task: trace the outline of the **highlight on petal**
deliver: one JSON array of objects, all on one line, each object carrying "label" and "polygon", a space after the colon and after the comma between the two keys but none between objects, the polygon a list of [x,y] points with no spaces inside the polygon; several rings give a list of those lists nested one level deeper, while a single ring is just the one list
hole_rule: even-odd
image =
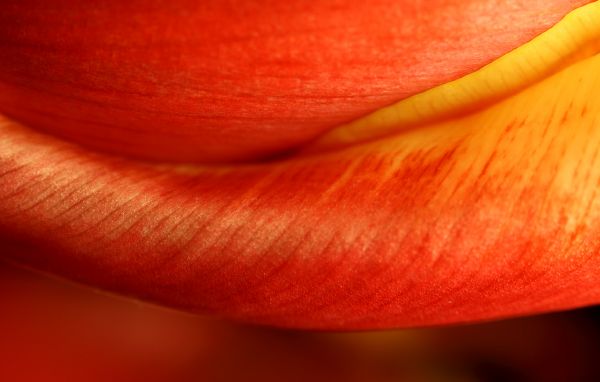
[{"label": "highlight on petal", "polygon": [[18,121],[96,149],[145,158],[174,161],[228,161],[269,156],[301,146],[330,129],[425,90],[468,74],[520,45],[554,25],[566,13],[591,0],[409,0],[343,1],[265,0],[239,1],[225,0],[110,0],[92,3],[75,0],[3,0],[0,18],[0,111]]},{"label": "highlight on petal", "polygon": [[188,166],[154,165],[94,153],[37,132],[4,118],[0,128],[0,235],[14,247],[7,256],[24,263],[103,288],[193,311],[258,323],[307,328],[342,329],[377,328],[455,323],[576,307],[600,302],[600,260],[599,256],[600,200],[597,191],[600,180],[600,77],[600,54],[585,58],[503,100],[461,117],[433,123],[380,140],[318,155],[305,155],[261,164],[230,166]]}]

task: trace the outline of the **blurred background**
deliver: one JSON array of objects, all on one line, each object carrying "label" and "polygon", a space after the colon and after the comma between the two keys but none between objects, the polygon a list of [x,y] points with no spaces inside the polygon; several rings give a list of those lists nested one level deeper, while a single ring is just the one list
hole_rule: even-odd
[{"label": "blurred background", "polygon": [[488,323],[450,327],[351,333],[332,333],[297,331],[247,326],[188,314],[118,297],[31,271],[0,261],[0,381],[170,381],[522,381],[598,381],[600,377],[600,310],[596,308]]}]

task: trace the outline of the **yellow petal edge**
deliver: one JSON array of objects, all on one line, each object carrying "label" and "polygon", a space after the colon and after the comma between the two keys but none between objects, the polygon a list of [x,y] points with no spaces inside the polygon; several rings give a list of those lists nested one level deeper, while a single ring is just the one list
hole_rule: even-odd
[{"label": "yellow petal edge", "polygon": [[331,149],[379,138],[422,125],[461,116],[488,106],[512,95],[578,62],[589,58],[600,52],[600,2],[594,2],[573,11],[551,29],[522,46],[503,56],[479,70],[457,80],[444,84],[408,98],[327,132],[306,149],[307,153]]}]

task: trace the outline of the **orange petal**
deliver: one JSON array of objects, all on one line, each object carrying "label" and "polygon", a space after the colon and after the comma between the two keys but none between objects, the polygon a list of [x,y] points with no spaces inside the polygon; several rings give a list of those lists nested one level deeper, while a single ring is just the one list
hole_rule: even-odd
[{"label": "orange petal", "polygon": [[[501,101],[460,117],[441,120],[379,140],[321,154],[298,156],[262,164],[231,166],[189,166],[155,165],[94,153],[3,119],[0,130],[0,235],[13,247],[4,254],[17,261],[107,289],[194,311],[281,326],[346,329],[442,324],[494,318],[575,307],[600,302],[599,246],[600,200],[596,190],[600,180],[600,131],[597,127],[600,114],[600,55],[595,53]],[[580,10],[594,20],[600,20],[599,2]]]}]

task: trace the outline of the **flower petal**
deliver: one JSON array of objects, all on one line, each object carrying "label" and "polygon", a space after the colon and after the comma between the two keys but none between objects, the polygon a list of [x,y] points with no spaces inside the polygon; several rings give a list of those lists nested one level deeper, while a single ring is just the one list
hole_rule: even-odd
[{"label": "flower petal", "polygon": [[600,77],[600,55],[593,55],[496,104],[466,116],[432,124],[382,140],[329,153],[245,166],[155,166],[93,153],[3,119],[0,130],[0,234],[16,248],[8,254],[11,258],[87,283],[194,311],[283,326],[345,329],[442,324],[494,318],[600,303],[600,240],[600,198],[597,191],[600,180]]},{"label": "flower petal", "polygon": [[262,157],[300,146],[328,130],[414,94],[468,74],[548,29],[569,11],[591,0],[512,0],[344,1],[262,0],[258,1],[188,0],[111,0],[99,2],[27,0],[4,0],[0,17],[0,111],[20,122],[104,151],[153,159],[185,161],[223,161]]}]

